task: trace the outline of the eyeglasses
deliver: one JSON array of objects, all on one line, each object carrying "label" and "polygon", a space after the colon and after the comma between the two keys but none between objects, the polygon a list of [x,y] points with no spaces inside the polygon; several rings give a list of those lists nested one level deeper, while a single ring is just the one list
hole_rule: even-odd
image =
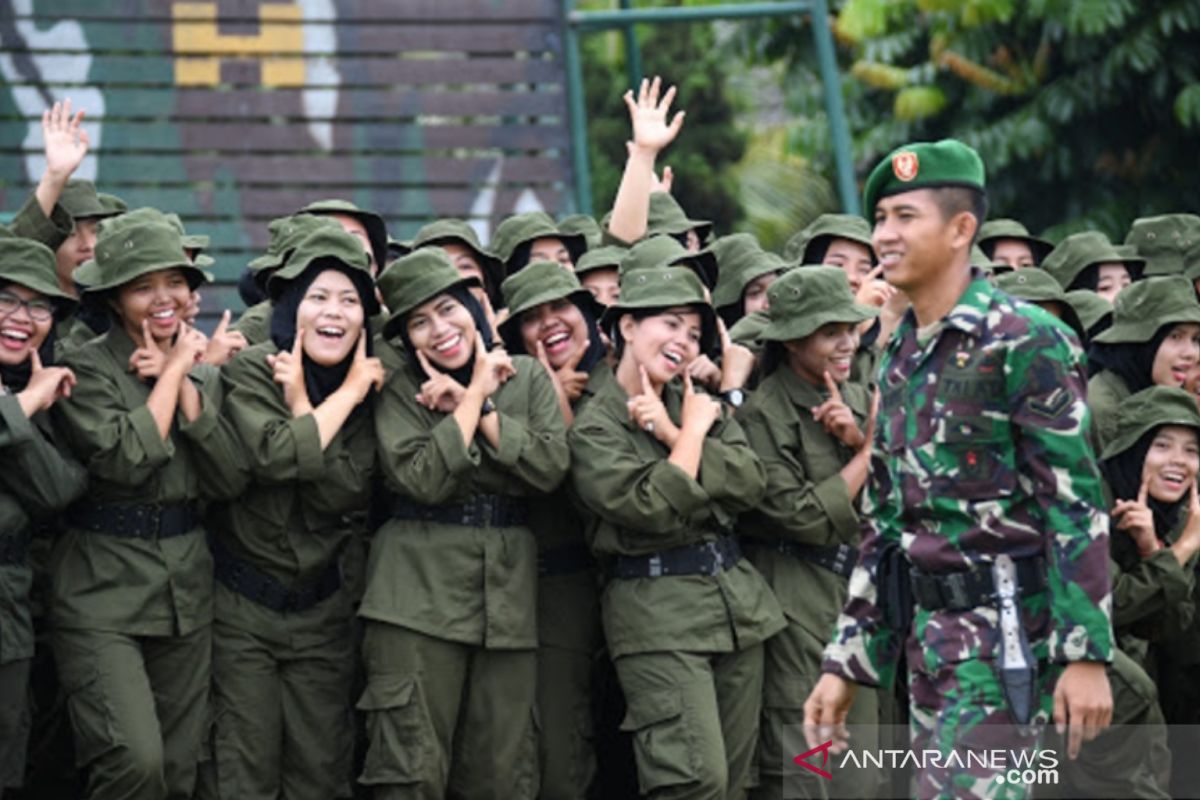
[{"label": "eyeglasses", "polygon": [[24,300],[15,294],[7,291],[0,291],[0,316],[7,316],[16,312],[20,307],[24,306],[30,318],[38,322],[44,322],[52,319],[55,310],[53,303],[48,300],[40,299]]}]

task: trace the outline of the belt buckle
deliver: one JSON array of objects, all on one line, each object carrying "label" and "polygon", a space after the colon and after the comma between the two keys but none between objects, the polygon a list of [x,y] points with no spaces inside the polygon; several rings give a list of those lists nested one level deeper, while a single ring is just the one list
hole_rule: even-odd
[{"label": "belt buckle", "polygon": [[137,507],[137,513],[143,517],[146,526],[145,531],[147,538],[157,538],[161,528],[162,506],[157,504],[147,504],[149,505]]},{"label": "belt buckle", "polygon": [[719,547],[719,542],[715,541],[709,541],[705,543],[705,548],[712,557],[712,562],[710,567],[706,574],[714,577],[721,570],[725,562],[725,558]]},{"label": "belt buckle", "polygon": [[972,607],[966,586],[966,572],[954,572],[947,575],[944,584],[947,594],[948,607],[955,610],[966,610]]},{"label": "belt buckle", "polygon": [[648,577],[654,578],[663,576],[663,567],[661,555],[656,554],[648,558]]},{"label": "belt buckle", "polygon": [[498,510],[492,495],[480,495],[476,497],[479,518],[487,525],[491,527],[496,527],[496,515]]}]

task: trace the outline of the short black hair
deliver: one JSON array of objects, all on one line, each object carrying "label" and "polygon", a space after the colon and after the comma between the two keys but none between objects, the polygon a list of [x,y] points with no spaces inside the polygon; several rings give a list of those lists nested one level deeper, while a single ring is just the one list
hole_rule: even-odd
[{"label": "short black hair", "polygon": [[930,188],[931,193],[945,220],[949,220],[956,215],[965,211],[971,213],[976,219],[976,230],[971,244],[977,243],[980,228],[987,217],[988,205],[986,192],[975,187],[957,186],[947,186]]}]

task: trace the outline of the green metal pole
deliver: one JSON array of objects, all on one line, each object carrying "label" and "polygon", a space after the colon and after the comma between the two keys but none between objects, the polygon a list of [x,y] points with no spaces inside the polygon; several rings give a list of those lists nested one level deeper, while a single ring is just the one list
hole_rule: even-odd
[{"label": "green metal pole", "polygon": [[832,36],[828,20],[828,9],[826,0],[812,0],[811,24],[822,80],[826,111],[829,121],[837,175],[837,185],[843,209],[847,214],[859,214],[859,203],[851,152],[851,140],[843,103]]},{"label": "green metal pole", "polygon": [[635,23],[664,22],[692,22],[717,19],[734,19],[804,13],[812,11],[817,4],[814,0],[792,0],[788,2],[766,2],[704,6],[673,7],[602,11],[568,11],[568,24],[583,28],[623,28],[627,25]]},{"label": "green metal pole", "polygon": [[[624,25],[624,36],[626,64],[629,88],[636,92],[643,76],[639,42],[634,23]],[[632,10],[631,0],[620,0],[620,8],[624,11]]]},{"label": "green metal pole", "polygon": [[[570,130],[576,212],[591,215],[593,211],[591,196],[591,180],[588,147],[586,111],[579,40],[579,33],[569,21],[565,26],[565,62],[567,82],[567,98]],[[573,0],[564,0],[568,18],[572,14]]]}]

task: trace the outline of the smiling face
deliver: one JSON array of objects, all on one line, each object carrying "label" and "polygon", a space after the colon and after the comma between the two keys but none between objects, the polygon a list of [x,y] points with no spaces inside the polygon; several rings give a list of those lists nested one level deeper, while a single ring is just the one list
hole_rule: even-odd
[{"label": "smiling face", "polygon": [[424,354],[434,366],[449,371],[459,369],[468,363],[473,353],[477,329],[470,311],[450,294],[442,294],[419,306],[409,314],[406,323],[408,335],[413,348]]},{"label": "smiling face", "polygon": [[555,237],[543,237],[535,240],[531,243],[529,262],[548,261],[556,262],[566,269],[573,271],[574,267],[570,252],[562,240]]},{"label": "smiling face", "polygon": [[[10,284],[0,288],[0,365],[13,366],[24,363],[45,340],[53,324],[52,314],[53,305],[49,299],[34,291],[18,284]],[[41,320],[34,317],[46,317]]]},{"label": "smiling face", "polygon": [[80,218],[75,220],[73,231],[56,251],[56,271],[60,286],[63,290],[71,293],[75,292],[72,274],[77,267],[94,257],[94,250],[97,239],[98,218]]},{"label": "smiling face", "polygon": [[349,276],[338,270],[330,269],[319,273],[309,286],[297,308],[296,326],[304,331],[302,347],[306,355],[314,362],[322,366],[331,366],[342,362],[356,346],[364,324],[364,309],[358,292]]},{"label": "smiling face", "polygon": [[142,342],[142,325],[144,320],[149,320],[151,337],[158,342],[169,342],[177,332],[191,298],[191,290],[182,269],[173,268],[152,272],[138,277],[121,286],[117,291],[114,307],[122,321],[122,326],[135,342]]},{"label": "smiling face", "polygon": [[1200,466],[1200,443],[1195,430],[1189,427],[1168,425],[1157,429],[1143,463],[1142,480],[1146,482],[1149,496],[1166,503],[1174,503],[1184,498],[1195,480]]},{"label": "smiling face", "polygon": [[919,291],[942,281],[948,267],[953,266],[955,258],[965,258],[976,229],[975,217],[968,211],[958,212],[947,220],[930,189],[917,189],[881,199],[877,202],[874,216],[875,223],[872,235],[873,247],[883,267],[883,275],[889,283],[905,291]]},{"label": "smiling face", "polygon": [[778,277],[778,273],[769,273],[759,277],[747,284],[743,292],[743,311],[745,315],[768,309],[769,305],[767,291],[770,286]]},{"label": "smiling face", "polygon": [[616,267],[591,270],[580,276],[580,282],[592,295],[597,302],[606,307],[617,303],[620,297],[619,271]]},{"label": "smiling face", "polygon": [[822,262],[826,265],[839,267],[846,273],[852,292],[857,292],[873,267],[873,255],[870,249],[864,245],[850,240],[839,238],[834,238],[830,242]]},{"label": "smiling face", "polygon": [[1184,387],[1192,370],[1200,361],[1200,324],[1192,323],[1180,323],[1173,326],[1158,348],[1151,366],[1151,381],[1156,385]]},{"label": "smiling face", "polygon": [[588,345],[588,334],[585,320],[578,307],[569,299],[563,298],[539,305],[522,313],[520,321],[520,330],[527,354],[537,354],[538,341],[544,347],[550,366],[557,370]]},{"label": "smiling face", "polygon": [[826,324],[811,334],[803,338],[784,342],[789,366],[800,377],[814,386],[824,387],[824,373],[828,372],[838,384],[849,379],[854,355],[859,343],[859,335],[855,324],[832,322]]},{"label": "smiling face", "polygon": [[1112,303],[1123,289],[1131,284],[1132,280],[1127,268],[1123,263],[1103,263],[1098,266],[1096,293]]},{"label": "smiling face", "polygon": [[1012,238],[1002,238],[995,241],[991,258],[992,263],[1005,264],[1015,269],[1036,266],[1036,262],[1031,248],[1025,240]]},{"label": "smiling face", "polygon": [[686,307],[679,307],[639,320],[628,314],[622,316],[618,324],[625,343],[622,361],[631,360],[633,366],[644,366],[649,378],[656,386],[665,384],[684,371],[699,354],[702,334],[702,319],[700,313]]}]

